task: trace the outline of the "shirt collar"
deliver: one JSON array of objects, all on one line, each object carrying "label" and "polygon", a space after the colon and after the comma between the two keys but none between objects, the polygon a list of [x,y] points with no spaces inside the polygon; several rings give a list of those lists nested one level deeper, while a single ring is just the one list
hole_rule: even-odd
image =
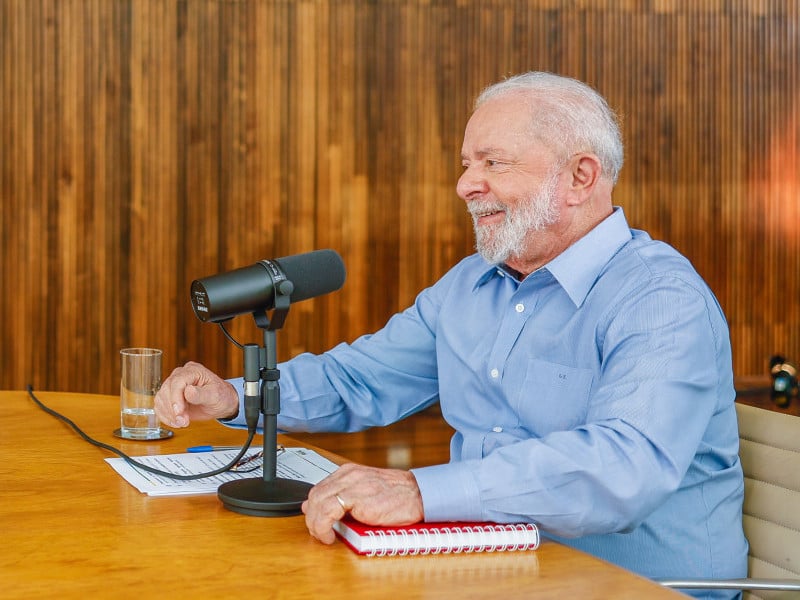
[{"label": "shirt collar", "polygon": [[599,276],[602,269],[620,248],[633,238],[622,209],[615,206],[612,214],[544,267],[549,271],[571,298],[576,307],[580,307]]},{"label": "shirt collar", "polygon": [[[566,292],[576,307],[580,307],[597,279],[602,269],[619,249],[633,237],[621,207],[615,207],[612,214],[563,252],[543,267],[554,277]],[[513,277],[503,265],[492,265],[478,279],[475,285],[475,289],[483,285],[495,276]]]}]

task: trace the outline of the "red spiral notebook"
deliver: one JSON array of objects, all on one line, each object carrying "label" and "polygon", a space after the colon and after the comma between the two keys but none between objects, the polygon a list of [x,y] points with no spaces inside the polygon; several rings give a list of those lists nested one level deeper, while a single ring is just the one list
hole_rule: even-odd
[{"label": "red spiral notebook", "polygon": [[373,526],[362,524],[348,515],[333,525],[335,532],[349,547],[359,554],[369,556],[387,556],[425,554],[535,550],[539,544],[539,531],[535,524],[527,523],[504,524],[483,522],[453,522],[423,523],[401,526]]}]

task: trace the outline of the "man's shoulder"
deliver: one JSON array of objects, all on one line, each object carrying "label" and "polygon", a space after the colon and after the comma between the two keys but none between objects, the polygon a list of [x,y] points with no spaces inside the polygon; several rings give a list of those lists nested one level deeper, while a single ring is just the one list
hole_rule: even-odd
[{"label": "man's shoulder", "polygon": [[619,250],[600,275],[593,289],[594,299],[600,298],[610,306],[625,306],[623,299],[639,301],[646,297],[659,298],[659,304],[670,303],[675,309],[684,306],[686,302],[700,302],[713,312],[722,311],[712,289],[694,267],[688,258],[666,242],[654,240],[645,234],[634,233],[633,238]]},{"label": "man's shoulder", "polygon": [[688,258],[671,245],[663,241],[653,239],[647,232],[632,230],[632,239],[620,251],[610,263],[620,266],[626,265],[630,268],[638,268],[654,277],[672,276],[690,280],[701,280],[700,276]]}]

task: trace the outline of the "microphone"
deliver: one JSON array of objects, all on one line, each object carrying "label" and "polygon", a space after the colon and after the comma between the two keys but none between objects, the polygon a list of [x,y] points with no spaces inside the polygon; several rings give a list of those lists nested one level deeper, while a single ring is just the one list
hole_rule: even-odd
[{"label": "microphone", "polygon": [[[341,288],[345,279],[345,268],[341,258],[334,250],[319,250],[303,254],[271,260],[263,260],[253,265],[193,281],[191,285],[190,296],[195,315],[202,321],[217,323],[225,331],[224,321],[245,313],[252,313],[257,324],[264,332],[264,347],[253,344],[240,345],[226,332],[228,338],[243,349],[244,357],[244,413],[251,439],[261,415],[263,415],[263,477],[224,482],[216,492],[225,507],[232,511],[255,516],[280,516],[299,513],[312,485],[307,482],[277,477],[277,416],[280,410],[280,391],[276,355],[276,330],[281,328],[291,303],[323,295]],[[272,318],[268,319],[265,312],[275,308]]]},{"label": "microphone", "polygon": [[798,370],[796,366],[786,360],[783,356],[776,355],[771,357],[770,362],[770,372],[772,379],[772,386],[770,390],[771,398],[776,405],[781,408],[787,408],[790,404],[792,399],[798,392]]},{"label": "microphone", "polygon": [[269,310],[275,307],[275,295],[289,296],[291,303],[313,298],[338,290],[343,286],[346,274],[344,264],[338,253],[330,249],[326,249],[270,260],[263,260],[253,265],[192,281],[190,293],[192,306],[196,316],[201,321],[219,323],[241,314]]}]

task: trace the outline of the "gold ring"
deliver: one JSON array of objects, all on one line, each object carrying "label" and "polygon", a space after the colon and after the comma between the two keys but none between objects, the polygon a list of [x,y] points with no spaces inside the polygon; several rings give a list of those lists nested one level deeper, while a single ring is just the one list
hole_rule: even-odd
[{"label": "gold ring", "polygon": [[334,495],[335,498],[341,506],[344,511],[346,512],[349,510],[346,505],[343,499],[337,494]]}]

